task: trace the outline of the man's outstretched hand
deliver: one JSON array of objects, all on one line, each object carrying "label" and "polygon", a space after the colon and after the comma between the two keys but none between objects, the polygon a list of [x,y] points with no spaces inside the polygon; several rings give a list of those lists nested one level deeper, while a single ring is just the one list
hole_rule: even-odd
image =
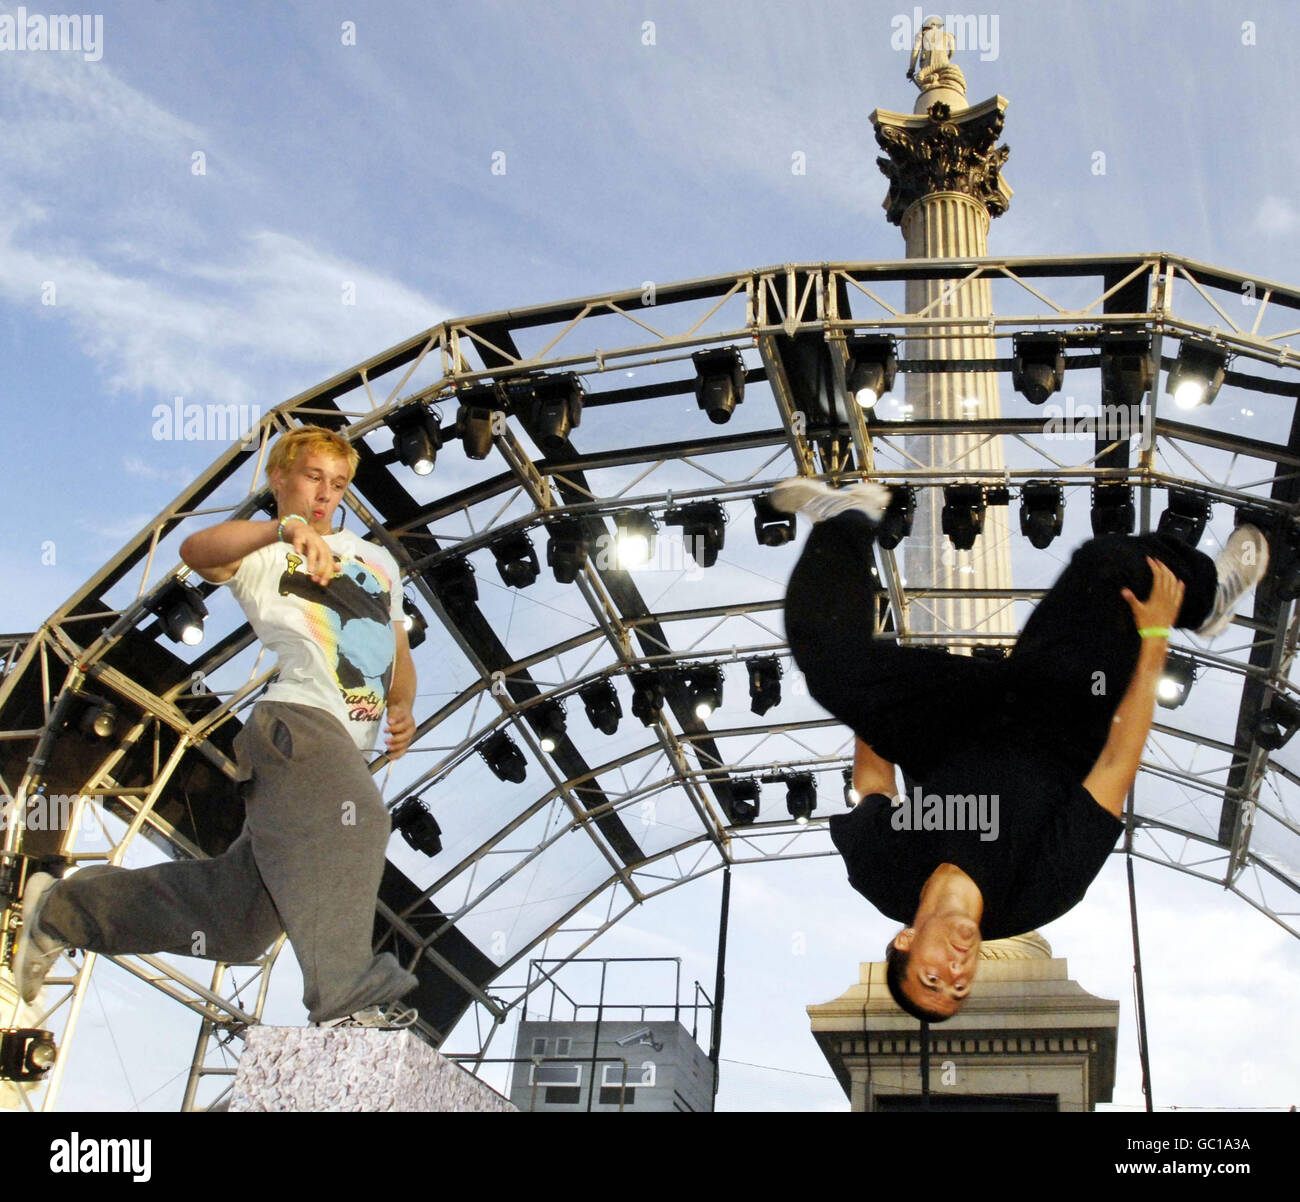
[{"label": "man's outstretched hand", "polygon": [[1162,562],[1146,557],[1153,574],[1153,585],[1147,601],[1139,601],[1129,589],[1123,589],[1122,595],[1131,608],[1138,630],[1156,627],[1173,627],[1180,611],[1186,585]]}]

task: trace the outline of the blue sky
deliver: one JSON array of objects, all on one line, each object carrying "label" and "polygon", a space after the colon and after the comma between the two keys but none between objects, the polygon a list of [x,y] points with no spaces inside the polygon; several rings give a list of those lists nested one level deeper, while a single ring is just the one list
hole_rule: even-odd
[{"label": "blue sky", "polygon": [[[0,160],[0,382],[11,436],[0,491],[14,519],[0,558],[11,584],[0,597],[0,629],[30,631],[222,450],[218,445],[153,440],[153,406],[175,398],[270,406],[443,318],[788,261],[900,259],[903,243],[880,209],[885,190],[868,115],[876,107],[909,112],[915,95],[891,36],[912,6],[884,3],[673,2],[168,4],[103,5],[103,57],[0,50],[0,98],[7,129]],[[1008,98],[1006,176],[1017,194],[990,234],[991,253],[1053,255],[1165,250],[1281,281],[1300,281],[1296,188],[1300,135],[1289,113],[1298,15],[1285,0],[1194,4],[1003,3],[980,14],[998,20],[995,56],[957,53],[973,103],[997,92]],[[1210,886],[1143,865],[1138,871],[1155,931],[1147,972],[1157,1099],[1189,1105],[1290,1104],[1300,1053],[1276,1022],[1300,987],[1300,955],[1285,931]],[[736,874],[725,1056],[766,1068],[727,1067],[721,1104],[735,1108],[844,1108],[808,1032],[802,1006],[839,995],[883,945],[887,929],[821,860]],[[1118,1100],[1136,1106],[1123,875],[1113,864],[1081,907],[1046,932],[1084,987],[1125,1004]],[[692,911],[716,906],[717,876],[634,915],[600,945],[601,954],[680,954],[711,990],[713,935],[695,936]],[[69,1079],[66,1104],[125,1106],[148,1090],[123,1080],[88,1005],[84,1041],[104,1062]],[[96,978],[126,1031],[115,1040],[129,1063],[139,1002],[110,968]],[[1229,948],[1270,969],[1259,982],[1203,968]],[[1220,1025],[1221,1056],[1199,1056],[1207,1016]],[[296,1021],[291,966],[277,992],[285,1021]],[[774,993],[766,967],[804,948]],[[1272,1048],[1252,1051],[1251,1027],[1277,1032]],[[193,1026],[176,1026],[182,1058]],[[806,174],[791,174],[794,153],[806,155]]]}]

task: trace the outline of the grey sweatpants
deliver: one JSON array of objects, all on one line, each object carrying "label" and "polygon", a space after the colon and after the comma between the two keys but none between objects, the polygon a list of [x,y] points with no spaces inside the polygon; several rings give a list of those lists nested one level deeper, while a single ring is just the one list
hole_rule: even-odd
[{"label": "grey sweatpants", "polygon": [[209,859],[169,862],[139,870],[97,865],[75,873],[48,890],[37,918],[41,929],[75,947],[111,955],[168,952],[230,963],[255,961],[283,930],[287,932],[304,977],[304,1001],[312,1021],[322,1021],[399,999],[419,983],[391,954],[372,953],[373,920],[391,824],[381,797],[354,742],[334,714],[308,705],[261,701],[234,743],[246,806],[246,827],[223,855]]}]

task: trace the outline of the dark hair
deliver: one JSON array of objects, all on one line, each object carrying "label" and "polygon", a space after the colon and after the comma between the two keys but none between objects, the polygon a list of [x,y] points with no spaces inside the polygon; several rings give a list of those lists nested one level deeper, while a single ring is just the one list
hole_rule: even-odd
[{"label": "dark hair", "polygon": [[951,1015],[928,1011],[916,1003],[903,992],[903,981],[910,959],[910,951],[904,951],[897,948],[892,939],[886,947],[885,961],[887,966],[886,981],[890,992],[897,1005],[913,1017],[923,1022],[934,1024],[946,1021]]}]

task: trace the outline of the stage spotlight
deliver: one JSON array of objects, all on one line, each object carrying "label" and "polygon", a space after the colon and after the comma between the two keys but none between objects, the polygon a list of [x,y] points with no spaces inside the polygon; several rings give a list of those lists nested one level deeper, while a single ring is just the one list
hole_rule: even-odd
[{"label": "stage spotlight", "polygon": [[558,700],[552,699],[530,707],[525,715],[530,725],[538,737],[541,749],[549,754],[554,752],[566,730],[566,715],[563,707]]},{"label": "stage spotlight", "polygon": [[615,515],[616,533],[616,558],[618,567],[625,570],[648,563],[653,555],[658,524],[650,512],[631,510],[621,510]]},{"label": "stage spotlight", "polygon": [[1064,494],[1061,486],[1043,481],[1028,481],[1021,490],[1020,529],[1035,549],[1045,549],[1062,532],[1064,511]]},{"label": "stage spotlight", "polygon": [[1132,534],[1136,519],[1131,486],[1121,484],[1098,484],[1093,486],[1091,497],[1092,506],[1090,517],[1093,534],[1099,536],[1109,534]]},{"label": "stage spotlight", "polygon": [[174,579],[148,605],[149,610],[158,616],[168,637],[174,641],[193,646],[202,641],[204,620],[208,613],[203,597],[197,589]]},{"label": "stage spotlight", "polygon": [[1132,408],[1138,404],[1153,385],[1153,369],[1151,355],[1151,337],[1146,334],[1105,334],[1100,341],[1102,402],[1104,406]]},{"label": "stage spotlight", "polygon": [[414,650],[426,640],[427,622],[419,610],[409,598],[403,596],[403,624],[407,633],[408,647]]},{"label": "stage spotlight", "polygon": [[603,678],[580,689],[578,695],[583,703],[587,716],[592,726],[606,735],[613,735],[617,730],[622,714],[621,704],[613,682],[607,678]]},{"label": "stage spotlight", "polygon": [[1207,523],[1211,515],[1211,505],[1206,497],[1186,490],[1170,488],[1168,492],[1168,503],[1159,520],[1158,531],[1174,538],[1192,547],[1198,546],[1204,534]]},{"label": "stage spotlight", "polygon": [[682,666],[677,671],[678,678],[687,695],[695,716],[701,720],[706,720],[721,706],[723,691],[723,677],[721,669],[715,665]]},{"label": "stage spotlight", "polygon": [[437,451],[443,446],[439,422],[423,403],[404,407],[386,420],[393,433],[395,450],[400,461],[418,475],[428,475],[433,471]]},{"label": "stage spotlight", "polygon": [[494,434],[493,425],[497,412],[504,416],[505,404],[503,390],[497,384],[480,384],[457,392],[456,397],[459,403],[455,424],[456,435],[462,440],[468,458],[479,460],[486,458],[491,451]]},{"label": "stage spotlight", "polygon": [[654,670],[643,670],[631,673],[629,678],[633,691],[632,713],[648,728],[659,720],[664,702],[663,684],[658,672]]},{"label": "stage spotlight", "polygon": [[538,379],[534,385],[535,406],[534,419],[539,444],[548,457],[561,453],[572,429],[580,425],[585,394],[579,378],[575,373],[570,372]]},{"label": "stage spotlight", "polygon": [[1223,382],[1229,353],[1226,347],[1212,340],[1195,338],[1183,338],[1176,362],[1166,378],[1166,393],[1172,395],[1178,408],[1189,409],[1213,403]]},{"label": "stage spotlight", "polygon": [[861,796],[853,785],[853,768],[846,768],[842,771],[844,799],[846,808],[854,808],[861,800]]},{"label": "stage spotlight", "polygon": [[521,783],[526,779],[527,765],[526,760],[521,750],[504,730],[498,730],[481,744],[478,749],[490,769],[502,781],[513,783]]},{"label": "stage spotlight", "polygon": [[1041,405],[1062,387],[1065,369],[1064,341],[1059,335],[1048,333],[1017,334],[1013,339],[1014,357],[1012,374],[1014,387],[1033,405]]},{"label": "stage spotlight", "polygon": [[503,582],[509,587],[524,588],[535,582],[540,570],[535,550],[530,539],[525,531],[518,531],[498,540],[490,547]]},{"label": "stage spotlight", "polygon": [[426,804],[416,795],[401,802],[392,813],[392,824],[411,848],[431,858],[439,854],[442,850],[440,827]]},{"label": "stage spotlight", "polygon": [[19,1082],[32,1082],[40,1080],[54,1064],[57,1057],[56,1047],[52,1032],[42,1029],[18,1028],[0,1030],[0,1080]]},{"label": "stage spotlight", "polygon": [[769,494],[760,494],[753,499],[755,512],[754,525],[756,539],[761,546],[775,547],[787,544],[794,539],[796,532],[795,515],[782,513],[774,508]]},{"label": "stage spotlight", "polygon": [[807,824],[812,813],[816,807],[816,782],[811,772],[786,775],[785,780],[787,791],[786,805],[791,817],[801,826]]},{"label": "stage spotlight", "polygon": [[451,613],[463,614],[471,608],[478,598],[473,566],[464,556],[458,556],[444,562],[432,572],[434,590],[441,604]]},{"label": "stage spotlight", "polygon": [[731,820],[736,825],[748,825],[756,819],[760,810],[760,784],[755,778],[732,781],[731,787]]},{"label": "stage spotlight", "polygon": [[103,697],[74,690],[62,724],[64,728],[75,728],[88,737],[107,739],[113,734],[117,719],[117,708]]},{"label": "stage spotlight", "polygon": [[664,519],[665,524],[682,526],[684,545],[695,561],[702,567],[713,567],[725,542],[726,511],[719,501],[714,500],[692,503],[669,510]]},{"label": "stage spotlight", "polygon": [[729,421],[736,405],[743,401],[745,382],[745,369],[740,350],[732,345],[694,353],[691,358],[696,368],[695,392],[699,408],[705,411],[714,424],[723,424]]},{"label": "stage spotlight", "polygon": [[1274,693],[1266,710],[1262,710],[1256,717],[1253,728],[1255,739],[1265,751],[1278,751],[1290,740],[1300,726],[1300,705],[1290,698]]},{"label": "stage spotlight", "polygon": [[947,485],[944,489],[945,500],[941,515],[942,530],[949,538],[957,550],[969,551],[982,530],[985,513],[985,501],[983,488],[978,484]]},{"label": "stage spotlight", "polygon": [[759,716],[763,716],[781,701],[781,687],[782,667],[779,659],[775,657],[749,659],[746,664],[749,678],[749,692],[752,712]]},{"label": "stage spotlight", "polygon": [[890,551],[896,548],[912,531],[916,505],[916,488],[910,485],[892,486],[890,502],[876,532],[876,541],[882,550]]},{"label": "stage spotlight", "polygon": [[897,362],[896,338],[891,335],[857,335],[846,339],[847,356],[846,379],[848,393],[862,409],[872,409],[880,398],[892,390],[896,378]]},{"label": "stage spotlight", "polygon": [[548,540],[546,554],[547,565],[552,569],[556,582],[563,584],[573,583],[588,559],[588,547],[586,535],[581,520],[574,518],[564,518],[548,524],[547,529]]},{"label": "stage spotlight", "polygon": [[1186,700],[1196,676],[1196,664],[1192,657],[1175,652],[1168,652],[1166,663],[1157,685],[1156,699],[1159,705],[1168,709],[1179,708]]}]

